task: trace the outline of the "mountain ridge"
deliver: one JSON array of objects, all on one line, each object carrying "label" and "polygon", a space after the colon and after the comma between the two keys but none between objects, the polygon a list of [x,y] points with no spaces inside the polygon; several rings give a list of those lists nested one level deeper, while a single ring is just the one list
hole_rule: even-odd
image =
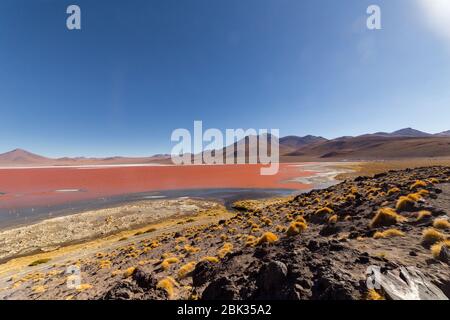
[{"label": "mountain ridge", "polygon": [[[311,135],[301,136],[289,135],[279,139],[280,162],[299,161],[366,160],[391,159],[400,159],[410,157],[420,158],[425,157],[450,157],[450,130],[435,134],[428,133],[411,128],[404,128],[390,133],[380,132],[355,136],[345,136],[333,139],[327,139],[323,137]],[[144,157],[127,157],[117,156],[100,158],[72,157],[50,158],[33,153],[23,149],[19,148],[0,154],[0,166],[68,166],[91,165],[150,164],[171,164],[170,155],[160,154]],[[222,149],[224,155],[237,157],[236,147],[245,144],[246,155],[249,153],[248,136]]]}]

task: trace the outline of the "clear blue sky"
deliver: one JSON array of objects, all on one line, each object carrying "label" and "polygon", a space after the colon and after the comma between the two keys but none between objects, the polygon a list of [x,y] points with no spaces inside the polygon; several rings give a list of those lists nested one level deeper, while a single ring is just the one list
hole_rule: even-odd
[{"label": "clear blue sky", "polygon": [[[79,0],[0,0],[0,153],[18,147],[49,156],[81,156],[146,155],[171,152],[170,134],[175,128],[192,128],[194,120],[202,120],[207,128],[279,128],[281,135],[321,135],[329,138],[379,131],[390,131],[409,126],[436,133],[450,128],[450,0],[400,0],[135,0],[131,1]],[[369,4],[379,4],[382,10],[382,31],[366,30],[366,9]],[[66,30],[66,7],[77,3],[82,9],[82,31]]]}]

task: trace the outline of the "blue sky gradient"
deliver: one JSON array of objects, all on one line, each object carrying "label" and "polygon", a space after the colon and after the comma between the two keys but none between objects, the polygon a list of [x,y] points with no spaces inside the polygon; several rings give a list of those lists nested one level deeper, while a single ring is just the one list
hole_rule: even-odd
[{"label": "blue sky gradient", "polygon": [[[19,147],[48,156],[131,156],[169,153],[173,144],[169,138],[175,128],[193,128],[193,120],[202,120],[206,128],[279,128],[282,136],[314,134],[329,138],[379,131],[391,131],[410,126],[433,133],[450,129],[450,38],[443,30],[445,25],[432,24],[434,12],[421,0],[185,0],[86,1],[82,0],[1,0],[0,6],[0,153]],[[80,5],[82,12],[82,31],[69,31],[66,27],[66,7],[71,4]],[[382,9],[382,30],[371,31],[366,28],[366,7],[377,3]]]}]

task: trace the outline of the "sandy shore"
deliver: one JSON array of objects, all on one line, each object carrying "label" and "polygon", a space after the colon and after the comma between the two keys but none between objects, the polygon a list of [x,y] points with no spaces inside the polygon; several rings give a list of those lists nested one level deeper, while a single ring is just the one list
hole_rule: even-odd
[{"label": "sandy shore", "polygon": [[110,208],[83,212],[76,214],[50,219],[34,224],[6,230],[0,232],[0,261],[5,261],[14,257],[35,253],[55,250],[60,246],[102,237],[117,233],[123,230],[128,230],[170,219],[189,218],[194,217],[205,211],[218,210],[223,208],[221,204],[211,201],[181,198],[170,200],[153,200],[130,203]]}]

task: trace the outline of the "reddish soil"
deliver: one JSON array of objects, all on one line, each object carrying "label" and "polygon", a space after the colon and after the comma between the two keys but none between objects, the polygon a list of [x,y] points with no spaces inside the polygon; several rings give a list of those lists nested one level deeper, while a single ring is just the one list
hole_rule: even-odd
[{"label": "reddish soil", "polygon": [[[261,165],[247,165],[186,166],[152,166],[69,168],[38,168],[16,169],[0,169],[0,209],[9,209],[40,206],[46,206],[62,204],[73,201],[95,199],[95,198],[141,192],[183,189],[214,188],[266,188],[289,189],[304,189],[310,186],[293,182],[288,180],[298,177],[311,176],[313,172],[304,171],[299,167],[288,164],[280,164],[280,169],[277,175],[271,176],[260,176]],[[78,189],[82,192],[56,192],[63,189]]]}]

